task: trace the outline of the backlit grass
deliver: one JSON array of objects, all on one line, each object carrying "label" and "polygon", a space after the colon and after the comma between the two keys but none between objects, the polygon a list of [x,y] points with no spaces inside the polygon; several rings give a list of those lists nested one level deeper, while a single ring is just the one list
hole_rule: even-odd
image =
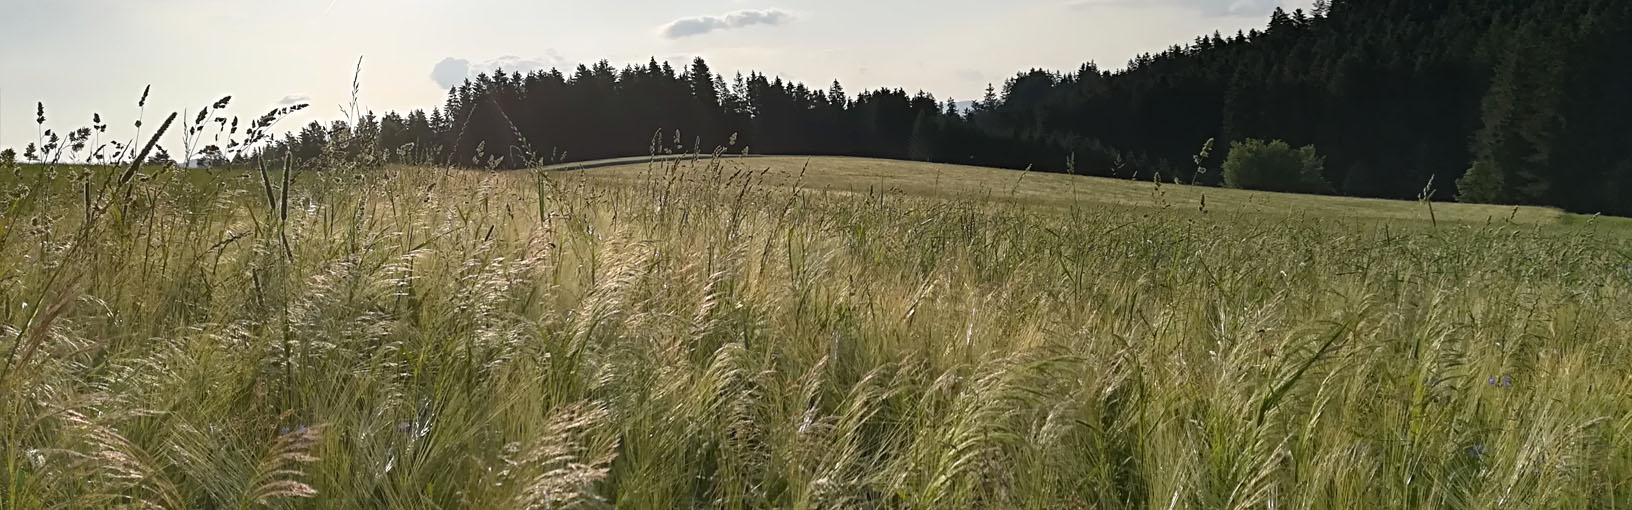
[{"label": "backlit grass", "polygon": [[0,354],[10,352],[0,379],[0,508],[456,508],[682,508],[1617,508],[1632,502],[1632,241],[1605,220],[1569,219],[1549,210],[1436,204],[1437,227],[1421,204],[1291,196],[863,160],[766,158],[650,164],[575,172],[488,173],[405,167],[363,172],[171,172],[118,185],[109,168],[58,172],[54,186],[6,170],[0,253]]}]

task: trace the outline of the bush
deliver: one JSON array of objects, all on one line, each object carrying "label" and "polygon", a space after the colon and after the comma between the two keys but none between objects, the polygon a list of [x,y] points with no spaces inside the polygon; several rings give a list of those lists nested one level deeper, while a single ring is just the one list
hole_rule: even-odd
[{"label": "bush", "polygon": [[1467,203],[1504,203],[1504,180],[1502,174],[1494,169],[1490,163],[1482,162],[1475,162],[1472,166],[1457,182],[1457,201]]},{"label": "bush", "polygon": [[1252,139],[1232,143],[1222,171],[1226,187],[1254,190],[1327,194],[1333,191],[1331,185],[1323,178],[1324,160],[1312,145],[1294,149],[1285,142],[1278,140],[1270,142]]}]

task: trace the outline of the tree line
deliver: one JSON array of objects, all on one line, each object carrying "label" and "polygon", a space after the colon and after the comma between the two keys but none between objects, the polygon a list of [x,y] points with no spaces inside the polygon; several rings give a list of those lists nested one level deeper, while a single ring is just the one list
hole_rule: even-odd
[{"label": "tree line", "polygon": [[[1352,196],[1416,199],[1431,182],[1432,197],[1485,203],[1551,205],[1574,211],[1632,215],[1632,57],[1632,3],[1624,0],[1322,0],[1311,12],[1275,10],[1265,29],[1203,36],[1159,53],[1140,55],[1114,72],[1089,62],[1071,73],[1033,69],[1016,75],[966,108],[924,92],[880,88],[851,95],[836,81],[824,90],[756,73],[725,78],[699,57],[680,69],[655,61],[618,68],[604,61],[563,71],[485,73],[450,89],[442,106],[425,111],[363,115],[351,122],[309,125],[269,148],[303,158],[321,158],[337,140],[356,141],[343,150],[367,152],[382,159],[500,168],[682,151],[867,156],[1221,185],[1225,148],[1252,140],[1279,140],[1317,150],[1327,191]],[[1210,140],[1222,149],[1197,157]]]}]

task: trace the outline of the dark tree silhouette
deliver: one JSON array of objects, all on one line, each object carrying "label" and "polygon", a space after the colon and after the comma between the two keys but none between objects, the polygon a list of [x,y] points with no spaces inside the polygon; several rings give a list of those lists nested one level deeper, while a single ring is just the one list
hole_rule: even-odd
[{"label": "dark tree silhouette", "polygon": [[1576,211],[1632,215],[1632,65],[1632,3],[1625,0],[1335,0],[1318,2],[1313,12],[1275,10],[1264,30],[1204,36],[1159,53],[1135,56],[1122,71],[1106,71],[1091,62],[1068,74],[1032,69],[993,87],[966,113],[927,94],[880,88],[851,97],[837,81],[824,91],[753,72],[726,80],[698,57],[680,72],[655,60],[617,70],[605,60],[569,72],[486,73],[450,89],[440,109],[362,118],[347,136],[315,124],[279,142],[299,159],[317,158],[325,143],[373,137],[375,155],[464,166],[515,168],[536,164],[692,150],[907,158],[1050,171],[1072,170],[1087,175],[1172,178],[1219,186],[1219,173],[1196,174],[1195,149],[1211,138],[1222,148],[1248,139],[1285,141],[1291,147],[1314,146],[1324,158],[1323,177],[1338,194],[1415,199],[1430,178],[1437,182],[1435,198],[1500,203],[1553,205]]}]

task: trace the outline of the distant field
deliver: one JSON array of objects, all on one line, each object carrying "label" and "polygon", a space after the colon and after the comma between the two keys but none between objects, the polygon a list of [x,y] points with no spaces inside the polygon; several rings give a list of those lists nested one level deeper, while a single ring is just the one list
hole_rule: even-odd
[{"label": "distant field", "polygon": [[283,172],[147,170],[123,182],[118,168],[0,169],[0,508],[634,508],[1097,508],[1101,509],[1632,508],[1632,239],[1622,222],[1543,209],[1434,204],[1435,225],[1425,204],[1261,193],[893,161],[770,157],[624,164],[576,171],[485,172],[409,167]]},{"label": "distant field", "polygon": [[[769,156],[732,161],[732,172],[742,167],[765,172],[764,186],[790,186],[796,182],[810,190],[899,193],[926,197],[986,199],[1052,206],[1089,205],[1113,205],[1203,212],[1221,214],[1244,214],[1390,220],[1430,220],[1429,208],[1420,202],[1290,194],[1179,185],[1170,182],[1157,186],[1149,180],[1117,179],[1064,175],[942,164],[860,158]],[[1472,223],[1557,224],[1571,215],[1550,208],[1499,206],[1435,202],[1433,212],[1439,222]],[[599,178],[640,179],[652,165],[640,158],[591,163],[595,168],[577,171]],[[679,168],[686,178],[712,178],[700,173],[710,162],[680,159]],[[1626,224],[1625,220],[1605,219],[1606,223]]]}]

